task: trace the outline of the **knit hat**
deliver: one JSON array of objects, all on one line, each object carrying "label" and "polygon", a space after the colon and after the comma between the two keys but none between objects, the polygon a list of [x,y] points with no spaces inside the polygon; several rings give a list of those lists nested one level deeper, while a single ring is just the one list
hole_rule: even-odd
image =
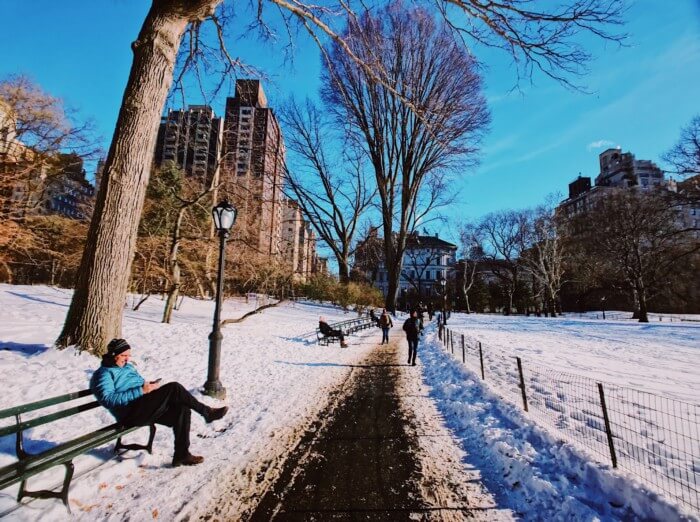
[{"label": "knit hat", "polygon": [[108,349],[107,355],[114,357],[130,349],[131,347],[125,339],[121,339],[115,338],[108,344],[107,351]]}]

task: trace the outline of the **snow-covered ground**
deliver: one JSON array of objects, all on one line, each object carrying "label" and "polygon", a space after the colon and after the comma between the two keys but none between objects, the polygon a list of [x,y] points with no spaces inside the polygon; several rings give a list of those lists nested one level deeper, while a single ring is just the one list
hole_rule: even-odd
[{"label": "snow-covered ground", "polygon": [[[503,403],[503,398],[522,411],[523,403],[516,357],[521,359],[529,412],[523,417],[548,431],[547,439],[566,441],[599,463],[611,462],[597,382],[601,383],[605,393],[619,468],[628,473],[631,480],[653,485],[654,490],[681,499],[687,508],[697,511],[700,452],[700,408],[697,401],[697,390],[700,383],[700,323],[661,323],[643,324],[624,320],[603,322],[595,319],[546,318],[456,314],[448,321],[455,347],[441,348],[441,357],[449,353],[450,371],[469,375],[461,391],[485,387]],[[485,381],[481,380],[479,342],[483,352]],[[427,376],[436,365],[427,365]],[[462,353],[462,333],[465,340],[464,357]],[[454,385],[451,373],[446,379]]]},{"label": "snow-covered ground", "polygon": [[[152,456],[144,452],[132,452],[112,461],[109,446],[76,460],[76,475],[71,490],[72,510],[77,519],[145,520],[157,516],[165,521],[196,512],[225,486],[245,493],[263,485],[265,472],[261,463],[272,461],[294,442],[295,433],[324,406],[328,392],[349,374],[349,365],[359,361],[374,343],[360,336],[352,336],[350,349],[317,346],[315,331],[321,313],[331,322],[351,317],[340,310],[309,304],[283,304],[223,328],[221,375],[231,412],[222,420],[207,426],[198,415],[193,415],[191,452],[205,456],[204,464],[191,468],[171,468],[172,436],[170,429],[159,426]],[[0,409],[86,388],[90,377],[100,360],[73,350],[57,351],[49,347],[59,333],[72,292],[56,288],[0,285],[0,371],[2,378]],[[126,309],[123,336],[130,341],[138,370],[148,379],[162,377],[164,382],[179,381],[197,396],[207,374],[208,335],[211,329],[213,303],[186,299],[170,325],[160,324],[163,302],[152,298],[136,312]],[[114,422],[107,410],[99,409],[79,415],[81,427],[76,428],[70,419],[30,431],[27,451],[51,441],[68,440],[86,430]],[[39,500],[6,515],[13,520],[66,520],[66,510],[58,500]],[[243,299],[227,301],[221,319],[236,318],[255,308],[254,300],[246,304]],[[61,484],[63,468],[58,468],[29,480],[30,489]],[[0,466],[14,461],[14,437],[5,437],[0,440]],[[15,505],[16,486],[0,491],[0,516]],[[130,436],[132,440],[147,438],[145,429]]]},{"label": "snow-covered ground", "polygon": [[[70,494],[75,520],[170,519],[195,518],[215,497],[225,493],[243,506],[273,479],[281,457],[327,401],[330,391],[345,382],[352,364],[359,362],[380,340],[377,329],[351,336],[349,349],[317,346],[314,331],[320,314],[333,321],[351,317],[336,308],[307,303],[284,303],[224,328],[221,374],[231,412],[222,420],[207,426],[197,415],[193,415],[192,452],[205,456],[204,464],[191,468],[171,468],[172,436],[169,428],[159,427],[153,455],[135,451],[113,459],[109,445],[75,460],[76,472]],[[509,510],[525,519],[576,520],[647,518],[670,520],[682,518],[678,505],[650,493],[626,474],[592,462],[577,447],[563,443],[539,427],[516,406],[502,400],[456,358],[447,354],[430,329],[422,345],[417,368],[407,369],[422,377],[419,393],[431,400],[414,402],[416,408],[426,409],[422,417],[452,431],[452,436],[430,440],[429,454],[463,455],[464,481],[479,476],[484,482],[484,498],[494,495],[494,508]],[[526,365],[535,360],[573,372],[632,385],[685,400],[695,399],[692,390],[697,388],[700,329],[670,323],[662,329],[606,322],[564,319],[534,321],[486,316],[454,317],[450,322],[494,349],[518,350]],[[0,285],[0,409],[85,388],[99,360],[72,350],[57,351],[50,347],[60,330],[72,292],[56,288]],[[201,398],[198,390],[206,378],[208,343],[213,303],[186,299],[170,325],[160,324],[163,302],[151,297],[137,313],[125,308],[123,336],[131,342],[139,371],[146,377],[176,380]],[[16,486],[0,491],[0,516],[12,520],[64,520],[70,518],[62,504],[55,500],[35,500],[15,509]],[[113,422],[108,412],[98,409],[80,415],[80,428],[67,421],[29,431],[28,450],[71,438],[86,430]],[[256,307],[255,301],[227,300],[222,318],[237,318]],[[63,480],[61,468],[30,479],[29,488],[55,487]],[[14,438],[0,438],[0,466],[14,461]],[[131,435],[131,439],[145,439],[146,429]],[[396,321],[394,336],[400,335],[400,321]],[[562,355],[559,360],[547,351]]]}]

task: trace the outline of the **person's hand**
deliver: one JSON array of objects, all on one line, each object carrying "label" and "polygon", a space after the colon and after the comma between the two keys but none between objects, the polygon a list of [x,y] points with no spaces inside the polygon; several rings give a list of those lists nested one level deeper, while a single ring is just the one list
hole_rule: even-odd
[{"label": "person's hand", "polygon": [[147,394],[159,388],[160,386],[160,382],[158,381],[145,382],[142,389],[144,394]]}]

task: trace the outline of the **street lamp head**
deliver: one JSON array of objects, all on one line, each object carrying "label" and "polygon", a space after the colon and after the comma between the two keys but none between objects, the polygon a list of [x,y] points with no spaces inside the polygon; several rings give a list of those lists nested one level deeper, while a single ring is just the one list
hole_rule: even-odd
[{"label": "street lamp head", "polygon": [[228,232],[236,221],[237,211],[238,210],[225,200],[212,208],[212,214],[216,230],[220,233],[223,232]]}]

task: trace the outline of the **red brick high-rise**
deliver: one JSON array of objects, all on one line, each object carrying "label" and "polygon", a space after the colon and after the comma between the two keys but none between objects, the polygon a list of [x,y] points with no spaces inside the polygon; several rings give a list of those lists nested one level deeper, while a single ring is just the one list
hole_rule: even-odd
[{"label": "red brick high-rise", "polygon": [[267,101],[259,80],[236,80],[235,97],[227,99],[223,133],[221,178],[222,186],[220,194],[228,196],[239,212],[234,234],[244,239],[248,246],[265,255],[275,255],[281,253],[281,227],[283,207],[282,185],[284,180],[285,148],[281,130],[274,113],[267,105]]}]

